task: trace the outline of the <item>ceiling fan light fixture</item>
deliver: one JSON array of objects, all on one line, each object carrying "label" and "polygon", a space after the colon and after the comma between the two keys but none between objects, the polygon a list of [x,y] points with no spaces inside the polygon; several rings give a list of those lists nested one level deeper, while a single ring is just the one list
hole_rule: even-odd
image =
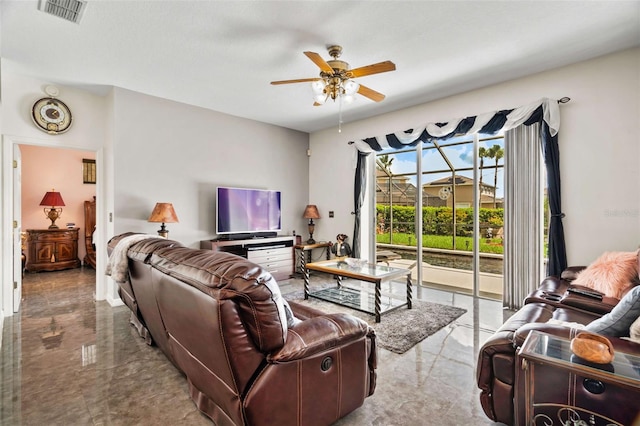
[{"label": "ceiling fan light fixture", "polygon": [[311,87],[314,94],[315,95],[323,94],[324,92],[325,86],[325,82],[322,80],[316,80],[311,83]]},{"label": "ceiling fan light fixture", "polygon": [[276,85],[296,83],[311,83],[312,94],[315,101],[314,106],[325,104],[328,100],[339,101],[340,105],[352,102],[358,94],[375,102],[379,102],[385,99],[385,95],[351,80],[370,75],[393,71],[397,68],[392,61],[384,61],[352,69],[347,62],[338,59],[342,51],[342,47],[337,45],[328,46],[329,55],[334,59],[326,61],[317,53],[309,51],[302,52],[320,69],[319,77],[272,81],[271,85]]},{"label": "ceiling fan light fixture", "polygon": [[350,104],[354,102],[355,101],[355,97],[353,95],[347,94],[343,94],[341,97],[341,101],[345,104]]},{"label": "ceiling fan light fixture", "polygon": [[326,94],[322,93],[320,93],[314,95],[314,100],[316,103],[321,105],[325,103],[327,98]]},{"label": "ceiling fan light fixture", "polygon": [[347,80],[343,82],[344,95],[349,96],[353,98],[352,94],[353,95],[357,93],[359,89],[360,85],[354,81],[352,80]]}]

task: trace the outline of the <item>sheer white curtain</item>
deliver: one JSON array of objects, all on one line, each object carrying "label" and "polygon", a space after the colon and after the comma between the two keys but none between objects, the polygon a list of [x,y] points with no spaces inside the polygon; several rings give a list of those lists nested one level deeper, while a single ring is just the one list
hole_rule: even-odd
[{"label": "sheer white curtain", "polygon": [[525,297],[539,285],[542,276],[543,220],[542,174],[543,163],[539,123],[529,126],[522,125],[505,132],[505,172],[504,252],[504,276],[503,305],[511,310],[520,308]]}]

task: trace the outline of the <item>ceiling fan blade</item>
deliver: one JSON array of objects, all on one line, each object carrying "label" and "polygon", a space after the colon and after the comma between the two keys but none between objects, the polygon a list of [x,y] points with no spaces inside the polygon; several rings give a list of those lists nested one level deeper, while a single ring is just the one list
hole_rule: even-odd
[{"label": "ceiling fan blade", "polygon": [[357,68],[347,71],[347,73],[351,78],[355,78],[385,72],[393,71],[397,68],[394,63],[390,61],[386,61],[370,65]]},{"label": "ceiling fan blade", "polygon": [[323,71],[330,74],[333,74],[334,72],[333,68],[317,53],[313,52],[305,51],[304,54],[310,59]]},{"label": "ceiling fan blade", "polygon": [[386,96],[374,90],[362,85],[360,85],[358,91],[358,93],[376,102],[378,102],[382,101],[385,97]]},{"label": "ceiling fan blade", "polygon": [[320,78],[308,78],[304,79],[285,80],[279,81],[272,81],[271,84],[273,85],[288,84],[295,83],[310,82],[314,81],[321,80]]}]

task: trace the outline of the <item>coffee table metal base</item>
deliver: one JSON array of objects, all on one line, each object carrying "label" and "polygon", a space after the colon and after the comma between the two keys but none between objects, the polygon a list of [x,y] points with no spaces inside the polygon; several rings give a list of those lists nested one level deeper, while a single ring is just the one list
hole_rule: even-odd
[{"label": "coffee table metal base", "polygon": [[[385,269],[380,272],[374,264],[368,267],[375,268],[378,275],[374,275],[355,270],[342,270],[336,264],[344,262],[335,262],[325,261],[305,265],[304,286],[305,300],[309,296],[348,307],[356,310],[375,315],[375,322],[380,322],[382,314],[403,306],[412,309],[412,294],[411,271],[406,269],[384,267]],[[382,310],[382,299],[381,284],[383,280],[386,282],[406,275],[406,300],[389,297],[386,308]],[[335,275],[338,286],[311,292],[309,288],[309,269]],[[343,276],[357,280],[374,284],[374,294],[363,289],[356,289],[342,285]],[[363,301],[363,295],[367,298]]]},{"label": "coffee table metal base", "polygon": [[[407,302],[396,299],[389,298],[386,302],[379,301],[379,309],[380,313],[376,314],[375,305],[376,307],[375,295],[369,292],[344,286],[327,288],[309,293],[310,297],[348,307],[361,312],[376,315],[376,322],[380,322],[380,315],[384,314],[401,307],[407,306]],[[374,307],[372,311],[369,306]]]}]

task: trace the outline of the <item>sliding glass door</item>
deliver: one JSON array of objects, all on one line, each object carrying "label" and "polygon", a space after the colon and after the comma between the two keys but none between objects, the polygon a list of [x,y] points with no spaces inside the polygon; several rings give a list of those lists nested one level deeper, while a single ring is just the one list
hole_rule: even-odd
[{"label": "sliding glass door", "polygon": [[394,258],[390,264],[414,269],[413,278],[419,277],[421,285],[498,299],[502,298],[503,250],[504,229],[503,225],[504,199],[504,138],[500,136],[484,137],[480,135],[429,141],[405,150],[379,152],[376,157],[376,251]]},{"label": "sliding glass door", "polygon": [[416,159],[416,148],[412,149],[382,153],[376,156],[376,187],[375,223],[376,261],[411,269],[415,268],[419,254],[417,249],[420,239],[420,233],[417,228],[416,215],[416,204],[418,197],[418,171]]}]

